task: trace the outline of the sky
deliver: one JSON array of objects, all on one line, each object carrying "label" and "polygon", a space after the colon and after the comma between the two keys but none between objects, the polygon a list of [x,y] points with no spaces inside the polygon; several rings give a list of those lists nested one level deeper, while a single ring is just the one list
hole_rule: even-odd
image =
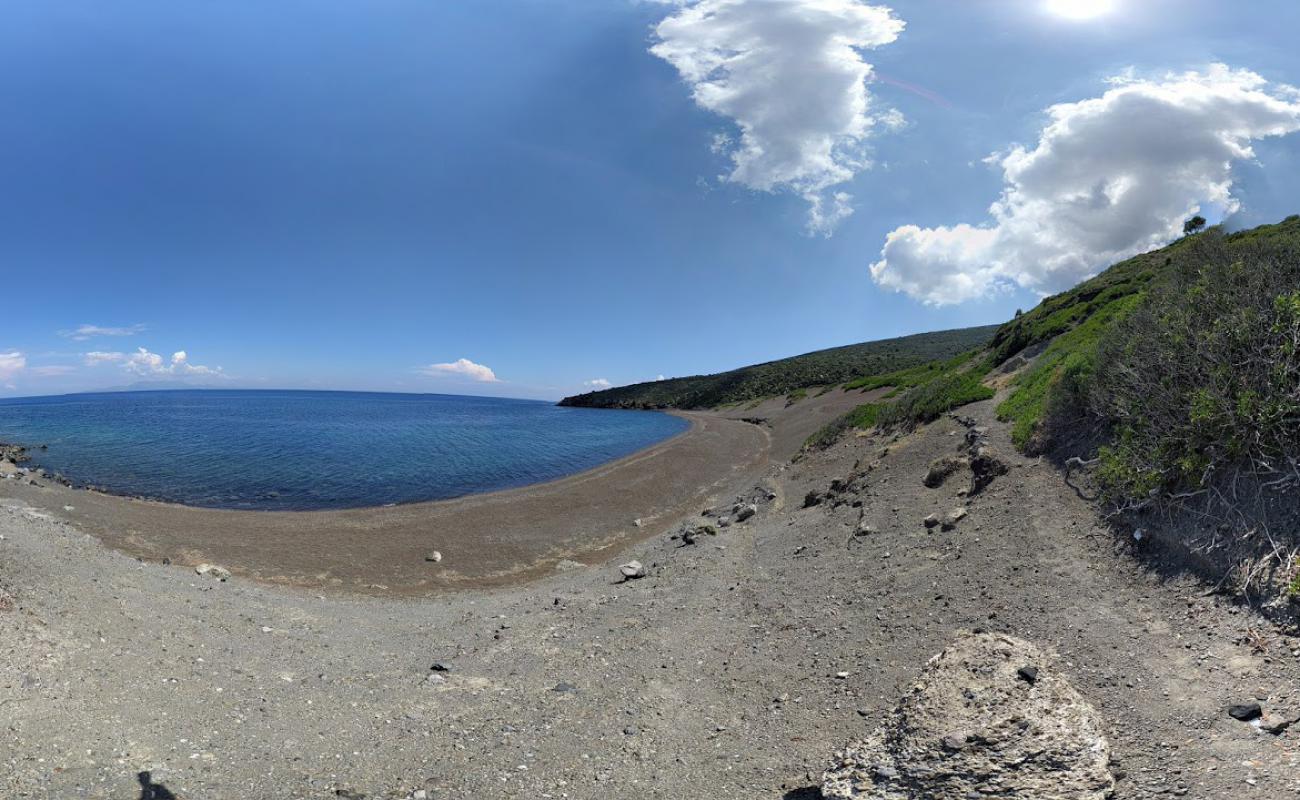
[{"label": "sky", "polygon": [[7,0],[0,51],[0,396],[42,395],[144,384],[435,392],[553,399],[592,388],[709,372],[854,342],[1000,321],[1120,259],[1170,241],[1194,212],[1237,229],[1300,213],[1299,3],[1280,0],[904,0],[886,5],[865,0],[279,0]]}]

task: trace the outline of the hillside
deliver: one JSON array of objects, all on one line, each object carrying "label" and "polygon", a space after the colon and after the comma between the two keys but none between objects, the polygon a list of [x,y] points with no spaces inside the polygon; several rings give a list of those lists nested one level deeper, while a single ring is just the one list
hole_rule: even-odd
[{"label": "hillside", "polygon": [[1300,487],[1300,215],[1283,222],[1229,234],[1216,227],[1122,262],[1066,292],[1044,299],[1037,307],[998,328],[985,352],[850,382],[848,388],[896,387],[895,395],[857,407],[809,438],[810,449],[829,448],[849,429],[909,429],[969,403],[997,396],[997,419],[1010,425],[1011,440],[1022,452],[1047,455],[1084,483],[1119,525],[1128,527],[1138,540],[1156,535],[1186,555],[1191,565],[1224,584],[1272,603],[1300,603],[1300,505],[1294,490]]},{"label": "hillside", "polygon": [[987,346],[998,326],[985,326],[919,334],[822,350],[716,374],[686,377],[613,388],[565,398],[560,405],[608,408],[707,408],[785,394],[810,387],[835,385],[863,377],[893,372],[947,359]]}]

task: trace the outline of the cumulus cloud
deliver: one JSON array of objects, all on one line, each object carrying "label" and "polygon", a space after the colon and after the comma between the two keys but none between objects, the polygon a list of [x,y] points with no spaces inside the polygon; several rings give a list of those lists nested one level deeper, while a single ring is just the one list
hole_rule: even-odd
[{"label": "cumulus cloud", "polygon": [[609,380],[602,378],[597,378],[583,382],[585,387],[598,390],[611,388],[612,384]]},{"label": "cumulus cloud", "polygon": [[501,382],[491,368],[471,361],[465,358],[461,358],[454,362],[433,364],[419,369],[421,373],[431,377],[457,376],[471,379],[478,382],[493,383]]},{"label": "cumulus cloud", "polygon": [[875,282],[936,305],[957,303],[1014,285],[1045,293],[1065,289],[1115,262],[1163,244],[1180,234],[1183,221],[1198,212],[1227,215],[1240,208],[1233,194],[1232,164],[1253,158],[1252,141],[1300,130],[1300,93],[1290,86],[1272,84],[1252,71],[1215,64],[1206,69],[1143,80],[1130,74],[1110,80],[1110,88],[1098,97],[1048,108],[1047,123],[1033,149],[1017,146],[988,160],[1002,169],[1005,182],[1001,197],[990,207],[991,220],[977,226],[900,227],[888,234],[880,260],[870,267]]},{"label": "cumulus cloud", "polygon": [[176,352],[168,359],[141,346],[133,353],[94,351],[84,353],[82,357],[84,365],[92,367],[108,364],[119,364],[125,371],[142,376],[198,376],[225,377],[221,367],[212,367],[190,363],[187,353],[183,350]]},{"label": "cumulus cloud", "polygon": [[148,376],[161,375],[187,375],[216,376],[222,374],[222,369],[193,364],[189,362],[187,353],[183,350],[175,352],[168,361],[162,356],[141,347],[125,358],[124,365],[125,369],[136,374]]},{"label": "cumulus cloud", "polygon": [[135,335],[141,333],[146,329],[143,323],[124,327],[106,327],[88,324],[83,324],[72,330],[59,331],[59,335],[77,341],[83,341],[97,337],[118,337]]},{"label": "cumulus cloud", "polygon": [[9,379],[26,368],[27,364],[26,357],[22,352],[16,351],[0,352],[0,379]]},{"label": "cumulus cloud", "polygon": [[732,170],[724,179],[763,192],[792,191],[809,202],[808,230],[828,235],[852,211],[850,194],[835,189],[871,165],[864,145],[876,128],[897,128],[903,121],[897,111],[879,108],[867,89],[873,67],[863,59],[863,51],[896,41],[905,25],[889,8],[857,0],[698,0],[684,3],[654,29],[657,41],[649,51],[677,69],[699,107],[733,120],[739,136],[715,135],[712,148],[731,157]]}]

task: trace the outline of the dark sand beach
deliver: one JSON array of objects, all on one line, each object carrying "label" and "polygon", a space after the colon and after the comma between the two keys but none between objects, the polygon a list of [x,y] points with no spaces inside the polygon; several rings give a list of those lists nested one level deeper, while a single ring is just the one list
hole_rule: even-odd
[{"label": "dark sand beach", "polygon": [[[1278,713],[1300,706],[1300,641],[1185,575],[1159,573],[1113,537],[1095,507],[1081,499],[1049,463],[1016,455],[990,401],[961,409],[1006,459],[1009,471],[973,498],[967,472],[934,489],[922,482],[935,459],[960,453],[967,427],[947,417],[904,437],[862,433],[793,461],[767,455],[855,397],[829,394],[794,404],[772,402],[759,425],[697,413],[692,431],[621,462],[552,484],[434,505],[295,515],[197,511],[0,480],[0,791],[5,798],[288,798],[419,800],[482,797],[812,799],[836,748],[874,728],[935,653],[972,628],[1023,636],[1053,654],[1042,666],[1068,678],[1100,714],[1119,776],[1115,798],[1291,796],[1300,790],[1300,726],[1274,737],[1228,716],[1226,706],[1252,698]],[[685,545],[671,521],[678,515],[718,529]],[[958,506],[968,513],[949,530],[922,524]],[[202,559],[235,571],[225,582],[187,566]],[[623,583],[618,566],[630,558],[643,563],[646,577]],[[445,553],[438,565],[423,559],[432,547]],[[555,568],[563,557],[591,566]]]},{"label": "dark sand beach", "polygon": [[[709,497],[751,480],[767,465],[770,440],[766,427],[697,413],[682,413],[693,424],[687,431],[635,454],[557,481],[444,501],[331,511],[271,512],[202,509],[68,488],[47,480],[40,487],[15,482],[3,488],[13,496],[40,505],[101,538],[105,543],[145,560],[188,566],[212,562],[251,579],[317,589],[344,589],[365,594],[404,595],[432,593],[460,588],[500,586],[550,573],[562,562],[595,563],[627,544],[657,533],[702,507]],[[425,560],[435,550],[443,557],[436,563]]]}]

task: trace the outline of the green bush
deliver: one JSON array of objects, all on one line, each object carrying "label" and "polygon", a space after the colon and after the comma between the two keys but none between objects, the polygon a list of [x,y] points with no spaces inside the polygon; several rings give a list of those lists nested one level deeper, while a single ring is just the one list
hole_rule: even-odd
[{"label": "green bush", "polygon": [[[936,419],[944,413],[965,404],[993,397],[995,392],[981,383],[991,366],[991,361],[973,362],[970,353],[947,361],[937,362],[891,375],[900,383],[913,385],[893,402],[864,404],[834,420],[808,438],[805,448],[824,448],[835,442],[848,430],[881,427],[897,427],[908,428]],[[870,379],[879,382],[879,386],[894,385],[894,380],[884,380],[887,376]],[[927,375],[929,379],[921,382],[916,378]]]},{"label": "green bush", "polygon": [[883,427],[899,426],[908,428],[932,421],[948,411],[969,403],[992,398],[995,392],[981,382],[988,369],[987,363],[967,369],[944,372],[930,381],[909,390],[898,399],[883,407],[877,418],[877,424]]},{"label": "green bush", "polygon": [[832,421],[810,436],[804,443],[804,448],[815,449],[822,449],[835,443],[846,431],[854,429],[869,429],[875,427],[882,406],[875,404],[863,404]]},{"label": "green bush", "polygon": [[1186,263],[1153,288],[1137,307],[1105,330],[1081,392],[1087,411],[1110,431],[1110,443],[1100,451],[1100,479],[1107,494],[1117,502],[1141,500],[1156,491],[1181,492],[1205,487],[1224,475],[1247,472],[1267,479],[1295,473],[1300,454],[1300,243],[1287,240],[1261,241],[1253,237],[1235,241],[1203,233],[1187,254]]},{"label": "green bush", "polygon": [[1058,335],[1030,368],[1018,377],[1009,395],[997,408],[998,418],[1013,423],[1012,438],[1017,447],[1031,451],[1043,443],[1035,441],[1051,406],[1054,418],[1059,420],[1072,416],[1083,404],[1082,396],[1091,380],[1097,348],[1108,327],[1129,313],[1141,299],[1142,295],[1126,293],[1113,298],[1068,332]]}]

